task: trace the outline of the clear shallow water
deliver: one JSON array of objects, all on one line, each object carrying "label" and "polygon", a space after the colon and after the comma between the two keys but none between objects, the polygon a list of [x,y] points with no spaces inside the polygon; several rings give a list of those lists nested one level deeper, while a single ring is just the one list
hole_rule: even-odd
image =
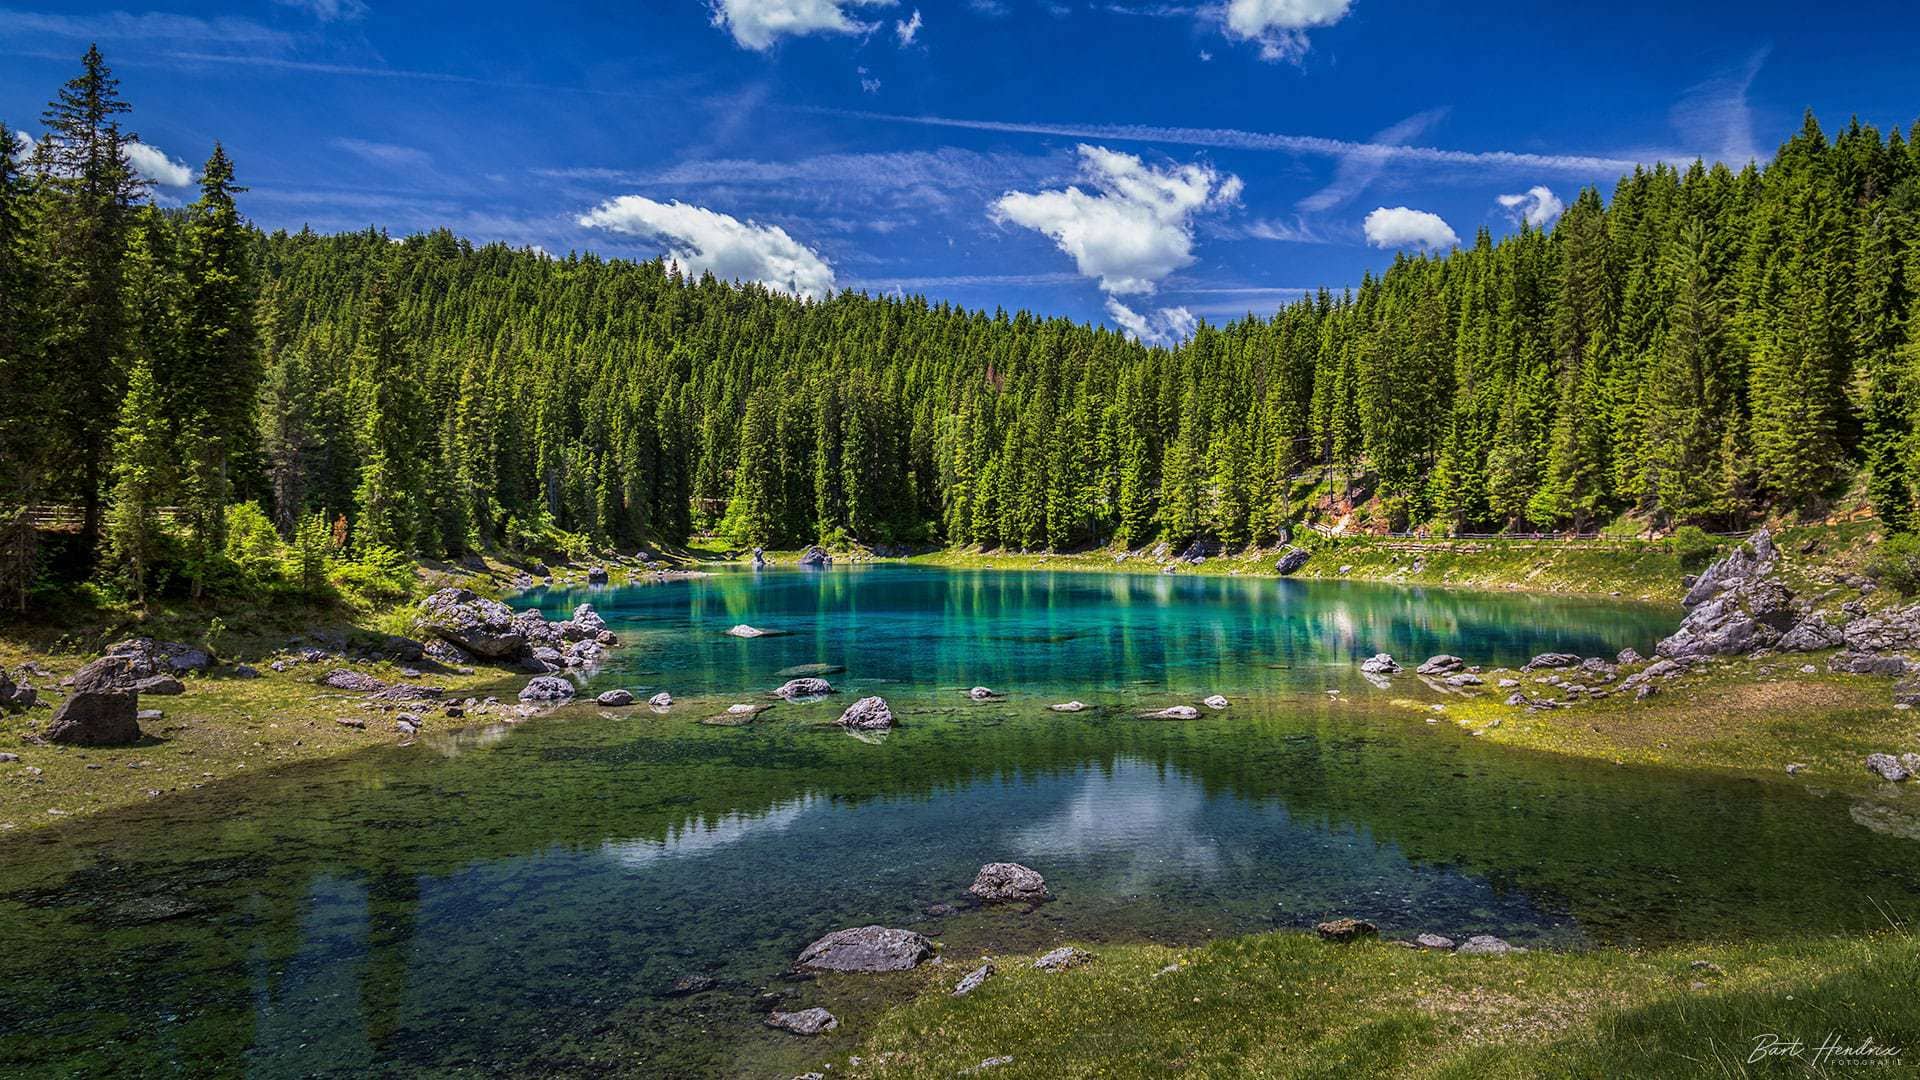
[{"label": "clear shallow water", "polygon": [[[761,1029],[766,1008],[826,1004],[846,1019],[845,1041],[899,980],[787,980],[780,973],[805,943],[827,930],[874,921],[922,929],[956,959],[1083,939],[1189,941],[1361,914],[1392,932],[1485,933],[1561,947],[1797,934],[1878,924],[1875,902],[1911,915],[1920,896],[1919,843],[1859,825],[1855,801],[1790,784],[1707,778],[1504,751],[1367,703],[1434,694],[1405,677],[1383,692],[1352,676],[1352,659],[1383,648],[1413,659],[1443,649],[1486,662],[1513,662],[1548,647],[1592,653],[1645,644],[1667,620],[1645,610],[1369,587],[1061,575],[958,574],[892,569],[723,576],[594,594],[595,603],[632,645],[593,685],[670,685],[681,704],[667,717],[581,710],[514,728],[481,728],[243,781],[0,844],[0,1073],[165,1075],[698,1074],[789,1075],[816,1064],[829,1047]],[[871,744],[829,726],[848,698],[776,708],[746,728],[697,722],[776,683],[782,666],[844,662],[837,686],[886,692],[906,726]],[[1043,871],[1060,899],[1039,909],[927,914],[929,904],[958,901],[980,863],[1023,860]],[[1188,724],[1136,720],[1131,710],[1220,690],[1236,705]],[[666,988],[690,972],[715,979],[713,991],[676,999]],[[719,633],[741,620],[792,634],[743,642]],[[974,704],[955,689],[980,682],[1009,690],[1006,702]],[[1075,717],[1045,712],[1062,695],[1112,707]]]}]

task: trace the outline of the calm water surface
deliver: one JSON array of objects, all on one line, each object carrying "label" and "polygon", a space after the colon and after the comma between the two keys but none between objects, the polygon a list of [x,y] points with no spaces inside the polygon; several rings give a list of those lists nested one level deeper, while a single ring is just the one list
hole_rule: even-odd
[{"label": "calm water surface", "polygon": [[[1192,941],[1360,914],[1391,932],[1489,933],[1547,946],[1633,945],[1862,927],[1920,905],[1920,833],[1902,818],[1802,786],[1593,764],[1492,748],[1384,702],[1446,698],[1407,675],[1380,689],[1357,676],[1355,660],[1382,649],[1413,660],[1444,650],[1486,664],[1512,664],[1550,648],[1590,654],[1649,647],[1674,616],[1647,608],[1388,587],[1203,578],[885,569],[764,572],[526,599],[556,613],[590,597],[627,643],[587,687],[668,688],[679,702],[669,715],[580,709],[521,726],[476,728],[237,782],[0,844],[0,1072],[34,1075],[792,1075],[851,1041],[900,980],[797,980],[781,974],[801,946],[825,931],[875,921],[920,928],[957,959],[1076,940]],[[1039,867],[1060,899],[1034,911],[970,910],[935,918],[928,906],[959,901],[979,864],[1002,858]],[[800,664],[838,665],[836,700],[778,706],[747,727],[702,725],[732,702],[756,700]],[[826,1004],[849,1021],[837,1037],[811,1044],[758,1026],[773,1005]],[[856,693],[884,693],[905,725],[884,738],[857,740],[829,723]],[[1219,692],[1235,704],[1190,723],[1142,721],[1134,713]],[[713,990],[676,998],[668,989],[690,973],[712,978]],[[740,621],[779,633],[749,642],[720,633]],[[960,691],[977,684],[1005,691],[1005,700],[975,704]],[[1096,707],[1076,716],[1043,708],[1070,697]]]}]

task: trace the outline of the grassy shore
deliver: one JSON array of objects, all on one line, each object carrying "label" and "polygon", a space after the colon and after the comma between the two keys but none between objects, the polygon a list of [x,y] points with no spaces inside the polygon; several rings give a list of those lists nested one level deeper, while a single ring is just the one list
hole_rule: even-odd
[{"label": "grassy shore", "polygon": [[[1146,945],[1101,947],[1085,967],[1059,973],[1034,970],[1029,956],[996,958],[997,974],[979,990],[958,999],[946,992],[979,958],[949,959],[911,1002],[883,1014],[858,1050],[833,1062],[829,1077],[1149,1077],[1434,1077],[1457,1078],[1913,1075],[1920,1048],[1920,943],[1908,930],[1892,928],[1877,936],[1789,942],[1703,945],[1644,952],[1617,950],[1476,957],[1420,951],[1379,940],[1337,946],[1297,932],[1254,935],[1181,950]],[[1852,1048],[1870,1041],[1900,1054],[1859,1063],[1813,1054],[1830,1034]],[[1802,1042],[1801,1053],[1748,1061],[1768,1034]]]}]

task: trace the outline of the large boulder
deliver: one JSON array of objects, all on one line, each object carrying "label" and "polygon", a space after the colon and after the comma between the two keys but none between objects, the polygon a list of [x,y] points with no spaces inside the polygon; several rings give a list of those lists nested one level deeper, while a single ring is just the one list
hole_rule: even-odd
[{"label": "large boulder", "polygon": [[1879,653],[1920,649],[1920,603],[1903,608],[1893,609],[1855,619],[1847,624],[1841,634],[1847,649],[1859,652]]},{"label": "large boulder", "polygon": [[1795,625],[1781,637],[1775,648],[1783,652],[1810,652],[1839,647],[1845,643],[1845,636],[1841,629],[1833,626],[1822,614],[1813,613]]},{"label": "large boulder", "polygon": [[1884,780],[1897,783],[1909,779],[1910,773],[1900,761],[1890,754],[1882,753],[1875,753],[1868,756],[1865,761],[1865,766],[1868,771],[1877,775]]},{"label": "large boulder", "polygon": [[616,707],[631,705],[635,699],[631,692],[621,687],[603,692],[596,699],[600,706]]},{"label": "large boulder", "polygon": [[1657,654],[1669,657],[1692,657],[1742,655],[1777,645],[1800,618],[1788,588],[1771,578],[1753,578],[1729,584],[1708,599],[1692,607],[1676,632],[1656,645]]},{"label": "large boulder", "polygon": [[137,694],[114,689],[75,690],[57,709],[43,736],[49,742],[68,745],[91,746],[125,745],[138,741],[142,736],[137,720]]},{"label": "large boulder", "polygon": [[1365,674],[1386,675],[1401,672],[1401,667],[1391,655],[1386,653],[1378,653],[1361,662],[1360,669]]},{"label": "large boulder", "polygon": [[138,680],[126,689],[136,694],[144,694],[160,696],[171,696],[183,694],[186,688],[180,680],[169,674],[159,674]]},{"label": "large boulder", "polygon": [[788,700],[823,696],[834,693],[833,688],[827,680],[815,677],[803,677],[789,680],[773,691],[775,695]]},{"label": "large boulder", "polygon": [[519,691],[519,700],[526,702],[558,703],[570,700],[576,695],[576,689],[573,683],[566,679],[550,675],[543,675],[531,679],[526,686]]},{"label": "large boulder", "polygon": [[813,1036],[838,1028],[838,1020],[826,1008],[814,1007],[794,1012],[773,1011],[766,1022],[768,1026],[805,1036]]},{"label": "large boulder", "polygon": [[981,900],[994,903],[1011,902],[1040,902],[1051,898],[1044,880],[1037,871],[1018,863],[987,863],[979,871],[968,891]]},{"label": "large boulder", "polygon": [[495,660],[508,659],[519,655],[528,642],[526,636],[515,627],[515,612],[504,603],[479,596],[468,589],[448,588],[440,590],[420,602],[419,624],[422,629],[479,657]]},{"label": "large boulder", "polygon": [[103,656],[82,667],[72,678],[71,686],[74,691],[128,690],[140,680],[164,673],[165,662],[152,638],[135,638],[110,645]]},{"label": "large boulder", "polygon": [[511,632],[520,634],[529,644],[553,647],[562,645],[566,643],[565,624],[547,621],[538,611],[527,609],[515,612],[510,623]]},{"label": "large boulder", "polygon": [[563,624],[563,635],[572,640],[597,638],[599,634],[607,629],[606,624],[592,604],[584,603],[576,607],[570,620]]},{"label": "large boulder", "polygon": [[1416,672],[1421,675],[1434,676],[1448,675],[1461,670],[1466,665],[1462,658],[1449,654],[1441,654],[1429,658],[1417,667]]},{"label": "large boulder", "polygon": [[1777,554],[1768,531],[1763,528],[1720,560],[1716,562],[1694,580],[1682,603],[1685,608],[1692,609],[1744,583],[1764,578],[1774,570]]},{"label": "large boulder", "polygon": [[832,564],[832,556],[823,548],[816,545],[807,548],[799,558],[799,565],[805,566],[824,567]]},{"label": "large boulder", "polygon": [[804,970],[867,973],[907,970],[931,958],[934,953],[932,942],[923,935],[907,930],[872,925],[833,932],[813,942],[803,950],[795,966]]},{"label": "large boulder", "polygon": [[895,721],[887,702],[880,696],[869,696],[856,701],[845,710],[837,721],[841,726],[855,730],[885,730],[894,727]]},{"label": "large boulder", "polygon": [[1293,547],[1289,547],[1277,562],[1275,569],[1280,576],[1290,576],[1302,568],[1311,559],[1311,553],[1304,549]]},{"label": "large boulder", "polygon": [[33,706],[37,699],[37,690],[27,681],[24,672],[17,682],[4,671],[0,671],[0,713],[25,711]]}]

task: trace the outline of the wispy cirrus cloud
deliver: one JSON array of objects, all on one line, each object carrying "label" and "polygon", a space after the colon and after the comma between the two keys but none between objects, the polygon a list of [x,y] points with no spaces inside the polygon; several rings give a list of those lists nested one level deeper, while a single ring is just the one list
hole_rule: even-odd
[{"label": "wispy cirrus cloud", "polygon": [[305,11],[321,22],[354,21],[365,17],[370,9],[364,0],[274,0],[282,6],[297,8]]},{"label": "wispy cirrus cloud", "polygon": [[1014,134],[1026,134],[1082,139],[1140,142],[1342,158],[1361,153],[1378,156],[1385,162],[1411,162],[1427,164],[1582,173],[1631,171],[1641,160],[1585,154],[1553,154],[1501,150],[1470,151],[1411,145],[1395,145],[1313,136],[1228,129],[1121,124],[1000,121],[831,109],[810,109],[817,112],[887,122]]},{"label": "wispy cirrus cloud", "polygon": [[97,41],[134,40],[148,42],[221,44],[257,49],[282,49],[292,44],[291,36],[249,19],[225,16],[210,18],[159,12],[136,13],[117,11],[82,14],[59,14],[0,9],[0,36]]},{"label": "wispy cirrus cloud", "polygon": [[1411,116],[1377,132],[1365,142],[1357,145],[1340,156],[1334,177],[1329,184],[1299,201],[1298,208],[1306,212],[1322,212],[1344,205],[1373,184],[1385,170],[1395,153],[1435,125],[1446,113],[1446,109],[1432,109]]},{"label": "wispy cirrus cloud", "polygon": [[337,137],[329,140],[329,145],[368,162],[382,166],[415,169],[429,167],[432,163],[432,156],[419,148],[352,137]]}]

